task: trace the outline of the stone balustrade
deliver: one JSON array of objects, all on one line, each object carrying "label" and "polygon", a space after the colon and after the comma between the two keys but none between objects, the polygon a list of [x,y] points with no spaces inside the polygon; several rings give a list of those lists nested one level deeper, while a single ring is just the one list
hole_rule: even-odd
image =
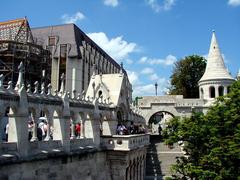
[{"label": "stone balustrade", "polygon": [[[3,76],[0,74],[0,122],[5,118],[8,123],[8,141],[2,141],[3,134],[0,132],[0,157],[11,156],[21,158],[28,157],[36,154],[43,153],[47,154],[63,152],[67,153],[71,153],[71,151],[95,148],[100,148],[101,138],[105,142],[105,137],[100,138],[100,130],[103,135],[112,135],[116,133],[115,131],[117,124],[117,106],[113,106],[111,101],[95,99],[92,97],[86,97],[84,92],[77,96],[65,91],[64,83],[65,79],[61,78],[61,85],[60,92],[56,91],[53,92],[51,85],[46,86],[38,82],[34,83],[34,88],[29,85],[25,88],[23,76],[24,68],[21,62],[19,66],[19,76],[15,88],[10,81],[6,89],[3,85]],[[114,149],[111,144],[105,143],[109,149],[130,150],[138,147],[147,145],[149,141],[148,135],[140,135],[118,136],[113,135],[113,139]],[[46,136],[41,140],[38,139],[37,132],[38,124],[44,119],[46,126]],[[131,117],[131,121],[138,123],[144,118],[130,109],[126,117]],[[81,125],[81,132],[76,137],[75,130],[76,123]],[[33,122],[32,133],[32,138],[29,139],[29,122]],[[8,107],[8,115],[5,114]]]},{"label": "stone balustrade", "polygon": [[135,149],[145,147],[143,146],[148,146],[150,141],[149,142],[150,135],[148,134],[137,134],[135,135],[121,135],[103,136],[101,138],[101,147],[102,147],[108,150],[126,151],[130,151]]}]

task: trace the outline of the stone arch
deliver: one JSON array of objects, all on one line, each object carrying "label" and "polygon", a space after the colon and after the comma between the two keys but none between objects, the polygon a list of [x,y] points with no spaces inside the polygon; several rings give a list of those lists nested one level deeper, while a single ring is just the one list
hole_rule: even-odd
[{"label": "stone arch", "polygon": [[157,112],[156,113],[152,115],[148,121],[148,125],[150,129],[151,129],[153,133],[157,133],[161,134],[162,128],[163,130],[166,126],[166,122],[169,122],[167,121],[175,116],[170,112],[164,111],[159,111]]},{"label": "stone arch", "polygon": [[169,106],[160,106],[153,109],[152,107],[152,109],[148,111],[146,115],[143,115],[144,119],[146,120],[146,124],[148,124],[148,122],[151,116],[156,113],[159,112],[168,112],[168,113],[173,115],[175,118],[175,116],[179,116],[180,115],[178,111],[173,107]]}]

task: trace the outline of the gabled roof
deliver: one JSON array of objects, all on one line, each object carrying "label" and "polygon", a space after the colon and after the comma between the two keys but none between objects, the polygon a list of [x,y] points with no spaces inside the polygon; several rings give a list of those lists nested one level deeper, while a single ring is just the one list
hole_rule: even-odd
[{"label": "gabled roof", "polygon": [[0,40],[10,40],[24,43],[28,42],[33,43],[33,39],[30,27],[29,28],[29,24],[26,18],[20,18],[22,19],[11,20],[3,22],[0,22]]},{"label": "gabled roof", "polygon": [[234,80],[230,74],[229,73],[225,66],[224,61],[221,54],[218,43],[216,38],[215,31],[213,31],[210,47],[208,56],[206,69],[204,74],[200,80],[199,82],[205,81],[208,80],[218,80],[222,79]]}]

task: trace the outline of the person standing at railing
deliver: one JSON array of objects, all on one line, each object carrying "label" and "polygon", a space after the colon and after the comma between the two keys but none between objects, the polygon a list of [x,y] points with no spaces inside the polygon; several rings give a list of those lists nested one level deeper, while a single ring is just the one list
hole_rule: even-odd
[{"label": "person standing at railing", "polygon": [[75,129],[75,134],[77,138],[80,138],[81,126],[81,124],[79,123],[77,123]]}]

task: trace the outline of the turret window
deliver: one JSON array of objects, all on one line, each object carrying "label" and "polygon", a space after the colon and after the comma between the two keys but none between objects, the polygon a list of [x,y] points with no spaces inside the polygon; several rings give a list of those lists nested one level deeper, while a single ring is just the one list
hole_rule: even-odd
[{"label": "turret window", "polygon": [[219,86],[218,90],[219,96],[223,96],[224,94],[224,87],[223,86]]},{"label": "turret window", "polygon": [[204,98],[204,92],[202,87],[200,91],[201,93],[200,97],[203,98]]},{"label": "turret window", "polygon": [[230,93],[230,86],[228,86],[227,89],[227,93]]},{"label": "turret window", "polygon": [[215,98],[215,89],[212,85],[209,90],[210,90],[210,98]]}]

